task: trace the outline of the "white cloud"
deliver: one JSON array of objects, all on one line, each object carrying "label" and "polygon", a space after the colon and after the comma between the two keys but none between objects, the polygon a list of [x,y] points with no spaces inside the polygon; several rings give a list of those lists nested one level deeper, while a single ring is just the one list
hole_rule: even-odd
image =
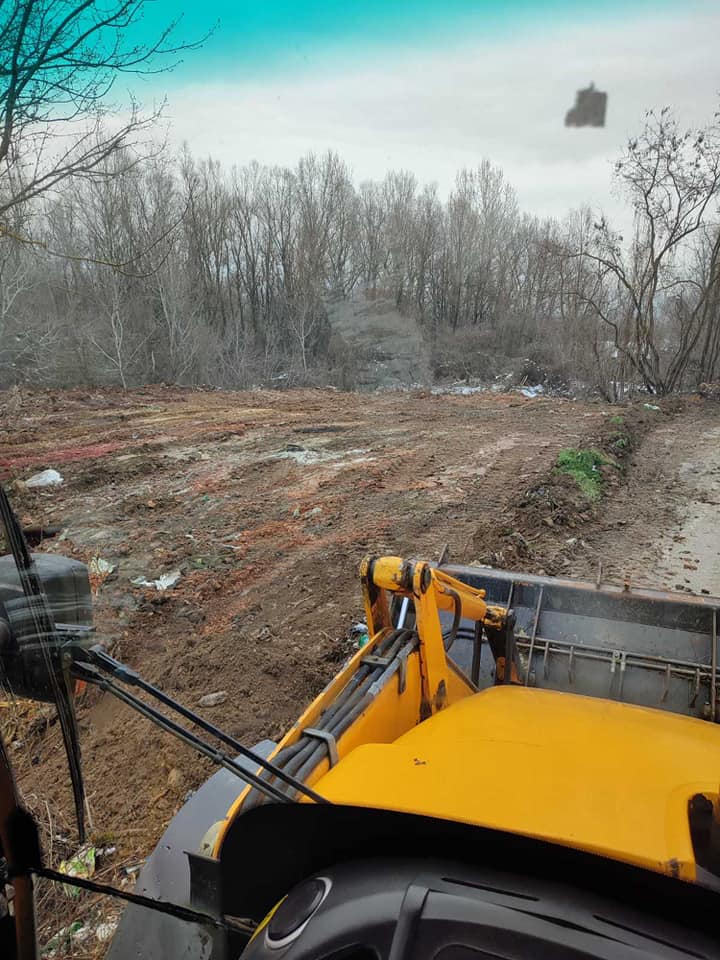
[{"label": "white cloud", "polygon": [[[410,51],[369,55],[367,66],[326,65],[315,73],[255,83],[235,82],[190,86],[170,92],[171,135],[178,143],[186,139],[195,154],[210,155],[229,165],[254,160],[271,164],[293,164],[308,150],[336,149],[352,167],[358,179],[381,178],[389,168],[411,169],[421,181],[434,181],[447,193],[458,168],[475,165],[485,156],[504,169],[524,208],[540,214],[559,214],[586,201],[617,211],[610,189],[611,162],[628,135],[637,130],[647,106],[674,105],[684,125],[705,121],[716,110],[720,78],[717,55],[720,11],[709,11],[595,26],[573,27],[487,44],[462,41],[456,49],[433,53]],[[592,81],[610,93],[606,128],[565,128],[562,121],[577,88]]]}]

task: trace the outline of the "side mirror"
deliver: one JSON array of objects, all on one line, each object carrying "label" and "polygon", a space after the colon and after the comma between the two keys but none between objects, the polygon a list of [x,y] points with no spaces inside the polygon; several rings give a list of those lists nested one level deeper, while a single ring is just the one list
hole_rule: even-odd
[{"label": "side mirror", "polygon": [[70,664],[70,644],[91,644],[92,626],[92,601],[87,567],[77,561],[60,556],[37,554],[32,558],[57,628],[51,637],[38,637],[33,607],[38,598],[25,596],[13,557],[0,557],[0,686],[16,696],[54,703],[59,683],[66,684],[67,670]]}]

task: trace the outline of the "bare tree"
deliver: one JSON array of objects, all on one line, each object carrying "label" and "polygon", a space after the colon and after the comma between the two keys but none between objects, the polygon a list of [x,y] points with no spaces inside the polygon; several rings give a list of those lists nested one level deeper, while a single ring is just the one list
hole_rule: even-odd
[{"label": "bare tree", "polygon": [[360,184],[357,201],[357,226],[355,260],[367,290],[372,297],[376,296],[378,284],[384,265],[386,256],[383,235],[387,213],[383,200],[381,187],[376,182],[366,181]]},{"label": "bare tree", "polygon": [[[46,349],[52,339],[52,324],[41,332],[37,320],[43,306],[43,294],[46,290],[46,275],[42,269],[43,264],[21,244],[6,242],[0,244],[0,379],[16,380],[27,368],[35,374],[39,369]],[[27,204],[19,204],[10,211],[9,226],[12,231],[21,234],[27,231],[31,218]]]},{"label": "bare tree", "polygon": [[[172,201],[172,189],[159,164],[143,167],[128,166],[121,150],[104,161],[101,178],[88,181],[74,180],[48,210],[49,234],[53,247],[77,252],[72,258],[63,258],[65,283],[69,290],[78,333],[91,353],[96,353],[99,369],[105,369],[125,388],[132,382],[156,379],[157,371],[153,344],[159,325],[164,327],[166,337],[159,352],[177,354],[174,337],[177,333],[177,323],[169,323],[167,296],[158,275],[170,257],[179,227]],[[131,263],[135,272],[107,268],[107,264]]]},{"label": "bare tree", "polygon": [[[0,380],[131,384],[159,380],[233,387],[355,381],[331,368],[358,369],[366,360],[350,351],[330,302],[340,298],[382,298],[418,321],[436,370],[443,377],[472,377],[527,370],[526,359],[550,375],[596,385],[609,400],[623,397],[628,386],[664,391],[715,377],[720,371],[720,142],[717,122],[694,134],[680,134],[671,115],[651,114],[642,135],[628,145],[616,173],[634,208],[634,229],[626,241],[587,209],[558,222],[522,214],[500,170],[485,160],[477,169],[461,171],[448,201],[407,173],[389,173],[383,182],[354,185],[346,165],[333,153],[305,156],[294,168],[250,165],[228,172],[216,161],[157,154],[140,164],[131,148],[117,146],[82,176],[70,177],[63,190],[7,208],[6,231],[33,234],[45,247],[0,243]],[[341,311],[352,322],[353,308]]]},{"label": "bare tree", "polygon": [[395,301],[399,307],[403,306],[407,296],[409,284],[409,267],[411,259],[411,242],[413,216],[417,187],[417,181],[413,174],[406,171],[388,173],[383,183],[383,201],[387,210],[385,221],[385,241],[387,249],[386,266],[387,279],[392,287]]},{"label": "bare tree", "polygon": [[701,303],[701,326],[705,328],[699,346],[698,383],[716,380],[720,375],[720,225],[716,224],[712,229],[703,232],[698,252],[698,294],[697,303]]},{"label": "bare tree", "polygon": [[[108,97],[120,75],[149,73],[174,66],[181,52],[195,45],[175,40],[177,21],[171,22],[149,43],[139,43],[137,27],[150,4],[148,0],[4,0],[0,5],[0,217],[12,207],[49,191],[68,178],[102,176],[105,160],[138,137],[158,115],[157,109],[144,116],[134,101],[125,120],[104,124],[109,108]],[[126,160],[131,163],[134,155],[125,153]]]},{"label": "bare tree", "polygon": [[[597,223],[594,246],[578,254],[596,264],[604,284],[612,291],[602,302],[593,296],[589,301],[600,321],[607,327],[615,347],[647,388],[660,394],[677,388],[709,318],[707,303],[713,287],[700,285],[692,275],[693,244],[704,227],[718,217],[717,206],[720,195],[720,124],[718,116],[705,129],[681,132],[671,112],[665,108],[659,113],[649,112],[641,135],[631,140],[616,166],[616,175],[634,210],[634,231],[628,243],[603,218]],[[668,336],[668,325],[673,314],[680,327],[679,336]],[[691,307],[688,299],[690,287],[696,288]]]}]

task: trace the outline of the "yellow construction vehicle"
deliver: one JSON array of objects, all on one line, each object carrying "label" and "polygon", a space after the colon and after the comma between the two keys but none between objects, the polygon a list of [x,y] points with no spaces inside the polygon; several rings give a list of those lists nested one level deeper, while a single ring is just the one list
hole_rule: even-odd
[{"label": "yellow construction vehicle", "polygon": [[[111,960],[175,957],[310,960],[485,960],[489,957],[720,958],[720,727],[718,723],[718,600],[387,557],[364,560],[360,573],[369,637],[277,745],[266,740],[250,750],[175,702],[89,641],[79,565],[58,574],[27,554],[18,561],[38,573],[34,586],[18,576],[31,614],[43,594],[47,614],[67,608],[67,584],[72,576],[77,604],[72,626],[62,626],[43,662],[53,668],[55,689],[63,676],[97,685],[214,759],[222,768],[182,807],[144,869],[108,955]],[[3,648],[6,679],[26,692],[49,690],[26,654],[18,605],[10,605]],[[26,855],[24,867],[10,841],[6,856],[15,875],[63,878]],[[233,750],[228,754],[172,717],[181,716]]]}]

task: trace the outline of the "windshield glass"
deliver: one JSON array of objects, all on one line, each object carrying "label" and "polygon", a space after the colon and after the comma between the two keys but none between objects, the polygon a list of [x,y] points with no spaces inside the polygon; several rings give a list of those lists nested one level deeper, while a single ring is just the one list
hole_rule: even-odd
[{"label": "windshield glass", "polygon": [[[482,693],[505,675],[506,650],[520,650],[509,681],[687,714],[711,724],[720,717],[720,553],[717,542],[720,465],[720,5],[709,0],[545,0],[219,0],[5,0],[0,3],[0,478],[6,535],[0,546],[0,732],[50,866],[132,890],[168,826],[216,771],[218,756],[198,755],[80,675],[72,658],[95,643],[220,731],[230,760],[256,743],[265,758],[349,659],[374,641],[357,569],[367,554],[488,568],[510,631],[478,653],[483,628],[443,605],[442,639]],[[104,958],[119,921],[120,906],[39,882],[39,940],[51,958]],[[609,584],[645,617],[611,638],[590,597]],[[344,748],[321,734],[300,760],[287,752],[287,787],[313,800],[309,760]],[[542,620],[554,578],[583,580],[571,619]],[[185,874],[186,857],[238,797],[223,780],[222,809],[189,840],[179,833],[171,874]],[[412,597],[398,595],[392,608],[399,650],[416,642]],[[389,744],[400,731],[379,724],[372,735]],[[699,823],[718,802],[698,794]],[[425,714],[445,700],[416,692]],[[669,590],[684,612],[650,594]],[[355,727],[345,745],[365,743]]]}]

